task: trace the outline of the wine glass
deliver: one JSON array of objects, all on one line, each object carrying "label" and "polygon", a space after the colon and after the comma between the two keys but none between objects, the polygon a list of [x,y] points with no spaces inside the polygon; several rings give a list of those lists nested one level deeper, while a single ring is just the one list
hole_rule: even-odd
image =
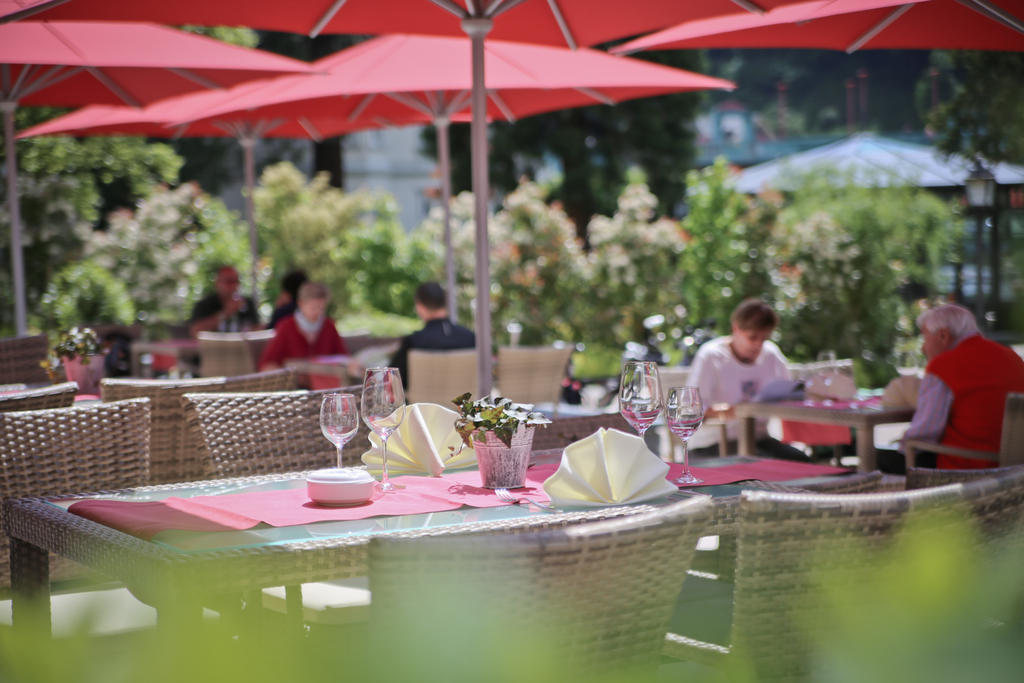
[{"label": "wine glass", "polygon": [[399,488],[390,482],[388,473],[387,446],[389,437],[399,427],[405,416],[405,397],[400,374],[397,368],[391,367],[366,368],[363,380],[361,410],[364,421],[382,440],[382,470],[381,489],[385,492],[390,492]]},{"label": "wine glass", "polygon": [[343,447],[352,439],[358,428],[359,415],[355,395],[348,393],[328,393],[323,398],[320,411],[320,424],[323,435],[337,448],[337,467],[341,468],[343,463],[342,456]]},{"label": "wine glass", "polygon": [[704,408],[700,393],[699,388],[690,386],[670,388],[666,408],[666,418],[669,430],[681,440],[683,445],[683,470],[681,476],[675,482],[679,484],[692,484],[702,482],[690,471],[688,459],[688,439],[695,433],[702,423],[704,412]]},{"label": "wine glass", "polygon": [[663,398],[658,371],[657,363],[652,361],[626,361],[622,371],[619,393],[619,412],[642,438],[649,427],[655,422],[663,407]]}]

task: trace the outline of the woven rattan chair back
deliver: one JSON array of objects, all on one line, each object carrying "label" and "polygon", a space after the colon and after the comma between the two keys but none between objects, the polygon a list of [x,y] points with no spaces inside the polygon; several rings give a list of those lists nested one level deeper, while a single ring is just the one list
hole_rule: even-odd
[{"label": "woven rattan chair back", "polygon": [[806,677],[810,668],[805,626],[808,618],[820,605],[810,598],[815,576],[827,575],[831,571],[856,568],[856,562],[863,561],[865,571],[870,571],[871,555],[858,551],[865,544],[878,546],[892,539],[910,511],[923,511],[963,503],[963,485],[954,485],[907,492],[831,495],[744,491],[739,504],[739,544],[735,580],[732,646],[754,665],[759,680],[792,680]]},{"label": "woven rattan chair back", "polygon": [[[337,455],[335,447],[322,435],[319,423],[319,413],[323,395],[329,391],[291,391],[287,392],[188,394],[182,397],[188,427],[198,451],[205,463],[206,477],[220,478],[306,470],[335,466]],[[367,448],[369,429],[361,420],[359,430],[342,451],[343,465],[348,466],[360,464],[360,456]],[[330,390],[352,393],[358,398],[361,386]]]},{"label": "woven rattan chair back", "polygon": [[50,378],[41,363],[47,359],[49,348],[49,342],[45,333],[39,335],[0,339],[0,385],[21,383],[28,384],[50,383]]},{"label": "woven rattan chair back", "polygon": [[[393,680],[416,680],[424,661],[445,661],[445,681],[492,681],[497,670],[513,667],[521,680],[613,680],[605,677],[626,668],[632,674],[652,672],[677,594],[711,506],[708,499],[692,499],[640,514],[540,531],[462,534],[413,538],[378,537],[371,541],[369,551],[371,602],[369,631],[372,657]],[[398,642],[403,644],[402,658],[388,655]],[[617,680],[639,680],[625,675]]]},{"label": "woven rattan chair back", "polygon": [[[150,439],[150,401],[141,398],[110,403],[95,403],[66,408],[0,413],[0,497],[19,497],[68,494],[115,489],[141,485],[147,481]],[[51,556],[51,577],[57,579],[70,578],[83,570],[74,563]],[[3,533],[0,537],[0,588],[10,585],[8,537]]]},{"label": "woven rattan chair back", "polygon": [[408,378],[406,396],[408,403],[430,402],[450,407],[452,399],[466,392],[476,394],[478,387],[477,353],[475,349],[467,349],[436,351],[413,349],[408,352]]},{"label": "woven rattan chair back", "polygon": [[553,414],[557,415],[562,389],[562,382],[567,376],[569,360],[573,351],[572,345],[545,347],[499,347],[496,366],[496,387],[499,394],[516,402],[529,404],[548,403],[553,404]]},{"label": "woven rattan chair back", "polygon": [[241,376],[178,380],[107,379],[101,381],[101,395],[105,402],[140,396],[150,397],[152,404],[152,443],[150,465],[150,484],[198,480],[205,474],[205,460],[201,459],[188,434],[181,397],[185,393],[280,391],[296,389],[295,371],[285,369]]},{"label": "woven rattan chair back", "polygon": [[924,468],[910,468],[907,473],[906,484],[908,490],[947,485],[953,483],[963,483],[965,492],[964,496],[985,538],[992,542],[1004,542],[1007,536],[1015,536],[1015,542],[1024,542],[1024,466],[964,470],[939,470]]},{"label": "woven rattan chair back", "polygon": [[623,431],[629,433],[634,433],[623,417],[617,413],[604,413],[596,415],[556,418],[552,420],[551,424],[536,428],[534,435],[533,450],[539,450],[558,449],[591,435],[601,427]]},{"label": "woven rattan chair back", "polygon": [[1000,448],[999,461],[1000,466],[1024,465],[1024,393],[1009,393],[1006,398]]},{"label": "woven rattan chair back", "polygon": [[262,330],[254,332],[201,332],[197,335],[200,359],[200,374],[205,377],[229,377],[254,373],[257,369],[260,356],[264,347],[274,335],[274,330]]},{"label": "woven rattan chair back", "polygon": [[29,410],[39,410],[72,406],[78,387],[76,382],[66,382],[37,389],[28,389],[8,394],[0,395],[0,412],[5,412]]}]

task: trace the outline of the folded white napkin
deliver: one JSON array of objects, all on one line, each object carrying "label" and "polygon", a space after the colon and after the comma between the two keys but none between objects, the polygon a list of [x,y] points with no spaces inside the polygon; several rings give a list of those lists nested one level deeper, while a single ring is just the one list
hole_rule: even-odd
[{"label": "folded white napkin", "polygon": [[642,438],[616,430],[602,428],[593,434],[565,447],[559,467],[544,483],[542,487],[556,505],[571,507],[580,506],[597,506],[639,502],[668,495],[678,488],[667,480],[669,465],[649,450]]},{"label": "folded white napkin", "polygon": [[[388,441],[388,464],[389,474],[402,473],[426,473],[436,477],[446,468],[454,468],[472,465],[476,462],[475,451],[470,447],[463,447],[463,442],[454,425],[459,413],[434,403],[417,403],[407,406],[404,420]],[[379,472],[382,468],[382,442],[374,432],[369,437],[372,447],[362,455],[362,460],[371,471]]]}]

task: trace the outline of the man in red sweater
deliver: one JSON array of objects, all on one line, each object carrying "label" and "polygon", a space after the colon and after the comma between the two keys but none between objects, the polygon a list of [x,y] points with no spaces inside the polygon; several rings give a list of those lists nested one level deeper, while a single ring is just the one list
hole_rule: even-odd
[{"label": "man in red sweater", "polygon": [[[1006,395],[1011,392],[1024,392],[1024,361],[1010,348],[986,339],[980,334],[973,315],[969,310],[954,304],[945,304],[925,311],[917,317],[917,323],[924,339],[922,350],[928,360],[913,420],[904,437],[934,441],[953,446],[994,452],[999,450]],[[936,464],[939,469],[973,469],[998,466],[995,461],[970,459],[938,454]]]},{"label": "man in red sweater", "polygon": [[316,282],[306,282],[298,290],[297,309],[294,314],[281,319],[275,328],[275,335],[265,349],[260,360],[260,370],[270,370],[282,367],[285,360],[323,355],[347,354],[347,349],[336,328],[334,321],[326,315],[329,292],[323,284]]}]

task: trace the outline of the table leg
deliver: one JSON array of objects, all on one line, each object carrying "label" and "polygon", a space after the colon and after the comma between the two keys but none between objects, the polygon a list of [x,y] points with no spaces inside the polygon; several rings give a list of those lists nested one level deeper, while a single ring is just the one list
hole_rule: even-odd
[{"label": "table leg", "polygon": [[858,472],[869,472],[877,469],[877,455],[874,443],[873,431],[873,427],[855,427],[856,451],[858,459]]},{"label": "table leg", "polygon": [[37,630],[49,636],[51,632],[50,588],[49,583],[49,556],[48,552],[20,539],[10,537],[10,567],[12,602],[12,624],[18,628]]},{"label": "table leg", "polygon": [[755,433],[755,418],[751,416],[745,417],[739,419],[739,438],[738,447],[740,455],[752,456],[756,456],[755,441],[754,435]]}]

